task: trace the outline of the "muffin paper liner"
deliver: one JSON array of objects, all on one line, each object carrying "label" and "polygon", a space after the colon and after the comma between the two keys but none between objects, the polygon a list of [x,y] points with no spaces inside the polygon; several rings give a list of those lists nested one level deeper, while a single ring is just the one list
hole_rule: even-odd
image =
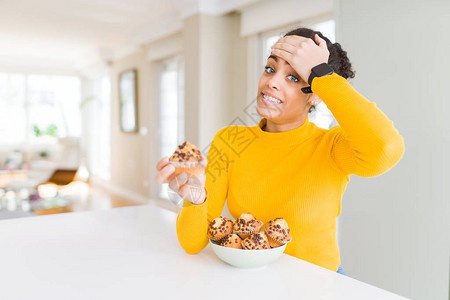
[{"label": "muffin paper liner", "polygon": [[169,159],[169,163],[175,166],[175,167],[179,167],[192,168],[192,167],[201,166],[201,163],[199,162],[182,162],[170,161]]},{"label": "muffin paper liner", "polygon": [[184,172],[187,173],[192,174],[196,176],[200,174],[200,173],[203,169],[203,167],[200,162],[179,162],[169,161],[169,163],[173,165],[175,168],[175,176],[176,176]]},{"label": "muffin paper liner", "polygon": [[208,235],[208,238],[212,240],[218,242],[216,243],[221,243],[222,240],[227,236],[232,233],[233,233],[232,230],[230,232],[226,234],[222,237],[218,239],[215,239],[211,237]]},{"label": "muffin paper liner", "polygon": [[247,250],[251,250],[252,249],[248,249],[245,245],[244,242],[244,238],[241,242],[241,245],[243,249]]}]

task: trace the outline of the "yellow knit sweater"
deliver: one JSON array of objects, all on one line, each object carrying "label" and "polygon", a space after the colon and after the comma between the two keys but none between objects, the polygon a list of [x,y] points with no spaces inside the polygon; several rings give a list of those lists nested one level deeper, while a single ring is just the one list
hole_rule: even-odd
[{"label": "yellow knit sweater", "polygon": [[371,102],[355,91],[345,79],[335,74],[313,79],[312,89],[326,104],[340,125],[328,130],[319,128],[307,120],[302,126],[286,132],[272,133],[260,130],[267,120],[262,119],[256,127],[232,126],[221,129],[215,136],[208,154],[206,187],[208,194],[206,202],[201,205],[194,205],[186,201],[177,219],[177,232],[179,243],[188,253],[193,254],[202,250],[208,244],[207,227],[212,218],[220,216],[226,200],[230,212],[235,219],[242,213],[250,212],[259,220],[266,222],[277,217],[284,217],[291,229],[292,240],[287,247],[285,253],[334,271],[338,269],[340,262],[339,251],[336,239],[336,220],[341,210],[341,199],[351,174],[368,177],[379,175],[393,167],[402,157],[404,150],[403,139],[394,127],[392,122]]}]

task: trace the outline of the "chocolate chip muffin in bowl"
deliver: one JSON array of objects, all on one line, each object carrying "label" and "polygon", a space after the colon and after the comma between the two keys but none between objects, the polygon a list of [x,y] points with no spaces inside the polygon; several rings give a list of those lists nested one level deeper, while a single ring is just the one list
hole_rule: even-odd
[{"label": "chocolate chip muffin in bowl", "polygon": [[[234,248],[233,245],[238,246],[240,245],[235,240],[239,241],[237,234],[231,234],[224,238],[220,244],[210,240],[210,246],[217,257],[224,262],[232,266],[239,268],[257,268],[265,266],[274,262],[282,255],[287,245],[285,245],[275,248],[270,248],[267,238],[263,232],[253,234],[255,238],[248,237],[246,242],[242,241],[242,245],[246,245],[246,247],[250,247],[250,250],[244,249]],[[255,249],[251,248],[255,247]]]},{"label": "chocolate chip muffin in bowl", "polygon": [[242,249],[242,240],[237,234],[231,233],[221,239],[220,244],[220,245],[225,247],[238,249]]},{"label": "chocolate chip muffin in bowl", "polygon": [[207,234],[208,238],[220,244],[221,240],[228,235],[232,233],[233,220],[221,216],[212,220],[208,227]]},{"label": "chocolate chip muffin in bowl", "polygon": [[234,233],[225,234],[229,231],[229,227],[231,220],[223,217],[214,219],[209,226],[207,235],[210,240],[210,244],[216,256],[226,263],[235,267],[242,268],[255,268],[264,266],[273,262],[279,258],[286,248],[287,244],[274,248],[270,247],[269,238],[265,232],[261,230],[263,226],[263,222],[259,221],[251,213],[243,213],[236,221],[233,226]]},{"label": "chocolate chip muffin in bowl", "polygon": [[284,245],[291,241],[291,237],[290,230],[286,221],[282,218],[276,218],[264,224],[264,230],[268,237],[269,243],[272,248],[279,247]]},{"label": "chocolate chip muffin in bowl", "polygon": [[236,221],[233,226],[234,233],[238,234],[242,239],[245,239],[251,235],[256,232],[259,232],[263,225],[263,222],[260,221],[255,218],[252,214],[248,213],[243,213]]},{"label": "chocolate chip muffin in bowl", "polygon": [[268,238],[264,232],[256,232],[248,237],[242,241],[242,245],[244,249],[251,250],[257,250],[270,249],[269,241]]}]

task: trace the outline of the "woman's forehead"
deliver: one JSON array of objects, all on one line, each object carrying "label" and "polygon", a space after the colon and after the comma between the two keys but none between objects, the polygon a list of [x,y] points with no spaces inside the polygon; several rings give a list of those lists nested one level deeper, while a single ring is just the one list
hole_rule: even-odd
[{"label": "woman's forehead", "polygon": [[294,70],[287,61],[282,58],[279,57],[272,54],[268,57],[267,62],[274,62],[275,64],[279,64],[283,65],[288,68],[292,70]]}]

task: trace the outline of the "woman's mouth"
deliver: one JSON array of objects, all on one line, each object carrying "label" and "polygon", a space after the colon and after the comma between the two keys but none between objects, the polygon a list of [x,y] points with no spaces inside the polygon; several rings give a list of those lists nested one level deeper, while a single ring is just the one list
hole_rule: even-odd
[{"label": "woman's mouth", "polygon": [[283,102],[278,99],[271,96],[267,95],[262,92],[262,94],[261,92],[263,102],[271,104],[280,104]]}]

